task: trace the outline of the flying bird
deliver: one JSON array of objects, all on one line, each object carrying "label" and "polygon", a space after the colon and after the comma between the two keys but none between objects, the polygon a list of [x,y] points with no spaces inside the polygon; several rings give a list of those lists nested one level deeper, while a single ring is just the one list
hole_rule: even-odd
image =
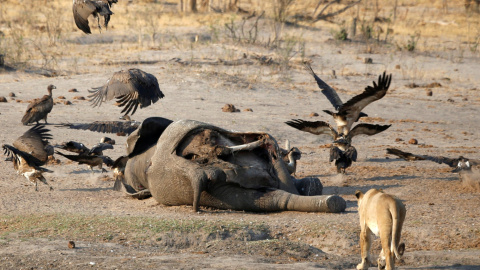
[{"label": "flying bird", "polygon": [[379,76],[377,84],[374,80],[373,86],[367,86],[362,93],[353,97],[345,103],[343,103],[337,94],[336,91],[323,81],[315,74],[310,66],[306,64],[307,69],[314,77],[320,89],[338,112],[333,112],[329,110],[324,110],[324,112],[332,116],[337,124],[337,129],[339,133],[348,134],[350,131],[354,122],[357,122],[359,118],[367,115],[361,112],[365,107],[371,103],[384,97],[391,83],[392,75],[386,75],[386,72]]},{"label": "flying bird", "polygon": [[72,5],[73,14],[76,26],[86,34],[91,34],[91,30],[89,26],[88,18],[91,14],[95,18],[97,18],[98,27],[101,31],[100,20],[100,16],[104,16],[104,25],[106,29],[110,20],[110,16],[114,14],[110,9],[113,3],[117,3],[119,0],[73,0],[73,7]]},{"label": "flying bird", "polygon": [[357,157],[357,150],[351,144],[353,137],[359,135],[367,135],[369,136],[377,134],[389,128],[392,125],[375,125],[362,123],[357,125],[347,134],[340,133],[328,123],[323,121],[306,121],[299,119],[293,119],[293,120],[285,122],[288,125],[302,131],[317,135],[329,135],[333,140],[333,144],[330,150],[330,157],[329,161],[331,162],[335,160],[335,164],[338,173],[345,173],[346,168],[350,167],[352,163],[356,161]]},{"label": "flying bird", "polygon": [[467,170],[471,170],[471,166],[477,166],[480,164],[480,160],[469,159],[462,156],[460,156],[457,158],[449,158],[441,156],[418,155],[402,151],[398,149],[392,148],[387,148],[387,154],[395,155],[407,161],[427,160],[435,162],[439,164],[445,164],[452,168],[454,168],[451,172],[457,172]]},{"label": "flying bird", "polygon": [[57,88],[53,85],[48,85],[47,90],[49,95],[45,95],[41,98],[34,99],[28,106],[26,111],[21,121],[24,125],[28,125],[30,123],[36,122],[38,125],[40,120],[44,120],[47,124],[47,116],[52,111],[53,105],[52,90]]},{"label": "flying bird", "polygon": [[90,123],[68,124],[62,124],[62,126],[66,126],[72,129],[88,130],[96,132],[105,133],[127,134],[128,135],[134,131],[140,126],[141,122],[135,121],[97,121]]},{"label": "flying bird", "polygon": [[[53,154],[53,148],[48,143],[48,139],[51,139],[51,135],[46,132],[50,131],[43,126],[45,125],[36,125],[30,129],[14,141],[13,146],[5,144],[1,147],[4,149],[4,154],[7,155],[7,160],[13,161],[14,168],[18,174],[25,176],[31,183],[35,185],[35,190],[38,191],[38,180],[45,184],[49,185],[43,175],[44,172],[53,172],[41,166],[47,163],[48,157]],[[50,187],[50,191],[54,188]]]},{"label": "flying bird", "polygon": [[116,98],[119,107],[126,107],[120,112],[133,115],[136,111],[138,107],[143,108],[155,103],[164,96],[159,87],[158,81],[154,75],[145,72],[139,69],[129,69],[127,70],[122,70],[114,73],[104,86],[95,88],[88,91],[92,94],[88,95],[93,106],[100,106],[104,102]]},{"label": "flying bird", "polygon": [[[310,73],[314,78],[318,86],[321,90],[321,91],[330,102],[334,108],[334,109],[338,111],[339,109],[343,104],[335,89],[334,89],[327,84],[317,76],[311,67],[309,63],[305,62],[305,67]],[[362,112],[360,112],[359,118],[368,116],[368,115]]]}]

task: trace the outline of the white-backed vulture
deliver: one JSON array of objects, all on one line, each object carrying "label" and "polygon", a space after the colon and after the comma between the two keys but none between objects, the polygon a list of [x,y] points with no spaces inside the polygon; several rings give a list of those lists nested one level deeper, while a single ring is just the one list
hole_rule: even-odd
[{"label": "white-backed vulture", "polygon": [[41,98],[35,99],[29,104],[25,113],[21,121],[25,125],[35,122],[39,125],[39,121],[43,119],[47,124],[47,119],[48,113],[50,113],[53,107],[53,103],[52,90],[57,88],[53,85],[50,85],[47,87],[48,95],[45,95]]},{"label": "white-backed vulture", "polygon": [[[49,185],[43,176],[42,172],[51,172],[51,171],[41,167],[43,165],[48,161],[48,156],[53,154],[53,148],[49,145],[47,140],[51,139],[51,135],[47,133],[49,130],[44,128],[44,125],[36,125],[28,130],[13,143],[13,146],[5,144],[2,146],[4,150],[4,154],[8,156],[8,160],[12,161],[15,169],[17,173],[26,177],[29,181],[35,185],[35,190],[38,191],[38,181],[40,181],[47,185]],[[54,188],[50,187],[50,191]]]},{"label": "white-backed vulture", "polygon": [[392,75],[386,75],[386,72],[379,76],[378,80],[378,84],[374,81],[372,86],[367,86],[362,93],[352,98],[345,103],[342,102],[335,90],[323,81],[315,74],[310,66],[306,63],[306,68],[314,77],[318,85],[322,92],[336,109],[336,113],[329,110],[322,110],[326,113],[332,115],[337,125],[337,129],[339,133],[348,134],[350,131],[354,122],[358,121],[359,118],[367,115],[361,112],[365,107],[371,103],[384,97],[391,83]]},{"label": "white-backed vulture", "polygon": [[469,159],[462,156],[460,156],[457,158],[451,158],[440,156],[418,155],[402,151],[398,149],[392,148],[387,148],[387,154],[395,155],[407,161],[426,160],[432,161],[441,164],[445,164],[452,168],[454,168],[451,172],[458,172],[464,170],[471,170],[471,167],[480,165],[480,160]]},{"label": "white-backed vulture", "polygon": [[98,28],[101,29],[99,15],[104,17],[104,25],[107,29],[110,18],[113,13],[110,9],[113,3],[117,3],[119,0],[73,0],[73,5],[72,7],[74,19],[76,26],[86,34],[91,34],[91,30],[89,26],[88,17],[92,14],[97,20],[98,24]]},{"label": "white-backed vulture", "polygon": [[93,106],[100,106],[102,102],[116,98],[119,107],[126,107],[120,112],[126,115],[130,113],[133,115],[139,106],[142,108],[146,107],[156,102],[164,96],[159,87],[158,81],[155,76],[138,69],[132,68],[134,69],[122,70],[114,73],[104,86],[95,88],[88,91],[92,94],[88,95]]},{"label": "white-backed vulture", "polygon": [[357,151],[351,144],[353,137],[357,135],[374,135],[387,129],[392,125],[375,125],[362,123],[357,125],[347,134],[339,133],[329,123],[322,121],[318,121],[312,122],[299,119],[293,119],[293,120],[285,122],[288,125],[302,131],[317,135],[329,135],[333,140],[333,144],[330,150],[330,163],[334,160],[338,173],[345,173],[345,169],[351,166],[352,162],[355,162],[357,158]]}]

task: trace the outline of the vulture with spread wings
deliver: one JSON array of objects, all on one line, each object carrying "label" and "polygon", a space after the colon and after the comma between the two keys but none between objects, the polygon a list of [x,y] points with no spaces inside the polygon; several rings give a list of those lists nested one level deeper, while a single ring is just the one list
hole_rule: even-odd
[{"label": "vulture with spread wings", "polygon": [[159,87],[158,81],[154,75],[145,72],[139,69],[129,69],[127,70],[122,70],[114,73],[104,86],[95,88],[93,90],[89,90],[90,94],[89,97],[94,107],[102,105],[102,102],[116,98],[119,107],[126,107],[120,112],[133,115],[136,111],[138,107],[143,108],[148,106],[156,102],[164,96]]},{"label": "vulture with spread wings", "polygon": [[398,149],[392,148],[387,148],[387,154],[395,155],[407,161],[426,160],[432,161],[441,164],[445,164],[452,168],[454,168],[451,172],[458,172],[464,170],[470,170],[472,166],[476,166],[480,164],[480,160],[476,160],[470,159],[460,156],[457,158],[449,158],[441,156],[418,155],[402,151]]},{"label": "vulture with spread wings", "polygon": [[330,162],[335,161],[338,173],[345,173],[346,168],[350,167],[352,163],[356,161],[357,157],[357,152],[354,146],[351,145],[352,138],[357,135],[366,135],[370,136],[381,132],[389,128],[392,125],[375,125],[362,123],[357,125],[347,134],[339,133],[329,123],[322,121],[318,121],[312,122],[299,119],[294,119],[284,123],[299,130],[317,135],[330,135],[333,140],[333,144],[330,150]]},{"label": "vulture with spread wings", "polygon": [[365,107],[371,103],[384,97],[390,85],[392,77],[391,74],[386,76],[386,72],[379,76],[378,83],[373,82],[373,86],[367,86],[364,92],[356,96],[355,96],[345,103],[342,102],[335,90],[323,81],[314,73],[312,68],[306,63],[306,67],[315,79],[320,89],[338,112],[333,112],[329,110],[324,110],[327,114],[332,115],[337,125],[338,133],[348,134],[350,131],[354,122],[358,121],[359,118],[367,115],[361,112]]},{"label": "vulture with spread wings", "polygon": [[[5,144],[3,145],[4,153],[8,158],[7,160],[12,161],[15,169],[17,173],[26,177],[31,183],[35,185],[35,190],[38,191],[38,180],[45,184],[49,185],[43,176],[43,172],[52,172],[40,166],[47,164],[49,154],[53,156],[53,148],[48,143],[48,139],[51,139],[51,135],[46,132],[50,131],[43,125],[36,125],[30,129],[14,141],[13,146]],[[50,191],[54,188],[50,187]]]},{"label": "vulture with spread wings", "polygon": [[75,23],[80,30],[87,34],[92,34],[89,26],[88,17],[91,15],[96,18],[97,18],[98,28],[101,29],[99,15],[104,17],[104,25],[106,29],[110,20],[110,16],[114,14],[110,9],[113,3],[117,3],[119,0],[73,0],[73,5],[72,7],[74,18]]}]

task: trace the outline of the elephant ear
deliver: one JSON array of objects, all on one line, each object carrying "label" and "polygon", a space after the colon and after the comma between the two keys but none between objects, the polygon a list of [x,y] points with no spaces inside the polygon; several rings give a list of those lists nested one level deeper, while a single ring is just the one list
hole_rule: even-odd
[{"label": "elephant ear", "polygon": [[129,158],[131,158],[142,153],[143,153],[152,147],[155,146],[158,140],[165,130],[173,121],[165,118],[159,117],[151,117],[144,120],[140,126],[133,132],[130,135],[127,139],[127,153]]}]

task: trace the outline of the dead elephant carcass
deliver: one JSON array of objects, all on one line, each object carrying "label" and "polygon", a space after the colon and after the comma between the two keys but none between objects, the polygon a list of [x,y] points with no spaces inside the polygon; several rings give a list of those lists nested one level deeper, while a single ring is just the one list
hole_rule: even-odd
[{"label": "dead elephant carcass", "polygon": [[197,212],[199,206],[206,206],[215,208],[251,211],[280,211],[287,210],[300,211],[343,212],[346,207],[345,200],[338,196],[301,196],[295,186],[296,179],[290,176],[280,153],[280,149],[274,138],[266,133],[242,133],[229,131],[197,121],[181,120],[157,129],[164,133],[156,134],[151,140],[152,126],[146,133],[144,123],[127,139],[127,151],[130,156],[125,168],[125,184],[137,190],[146,188],[157,201],[165,205],[192,205]]}]

